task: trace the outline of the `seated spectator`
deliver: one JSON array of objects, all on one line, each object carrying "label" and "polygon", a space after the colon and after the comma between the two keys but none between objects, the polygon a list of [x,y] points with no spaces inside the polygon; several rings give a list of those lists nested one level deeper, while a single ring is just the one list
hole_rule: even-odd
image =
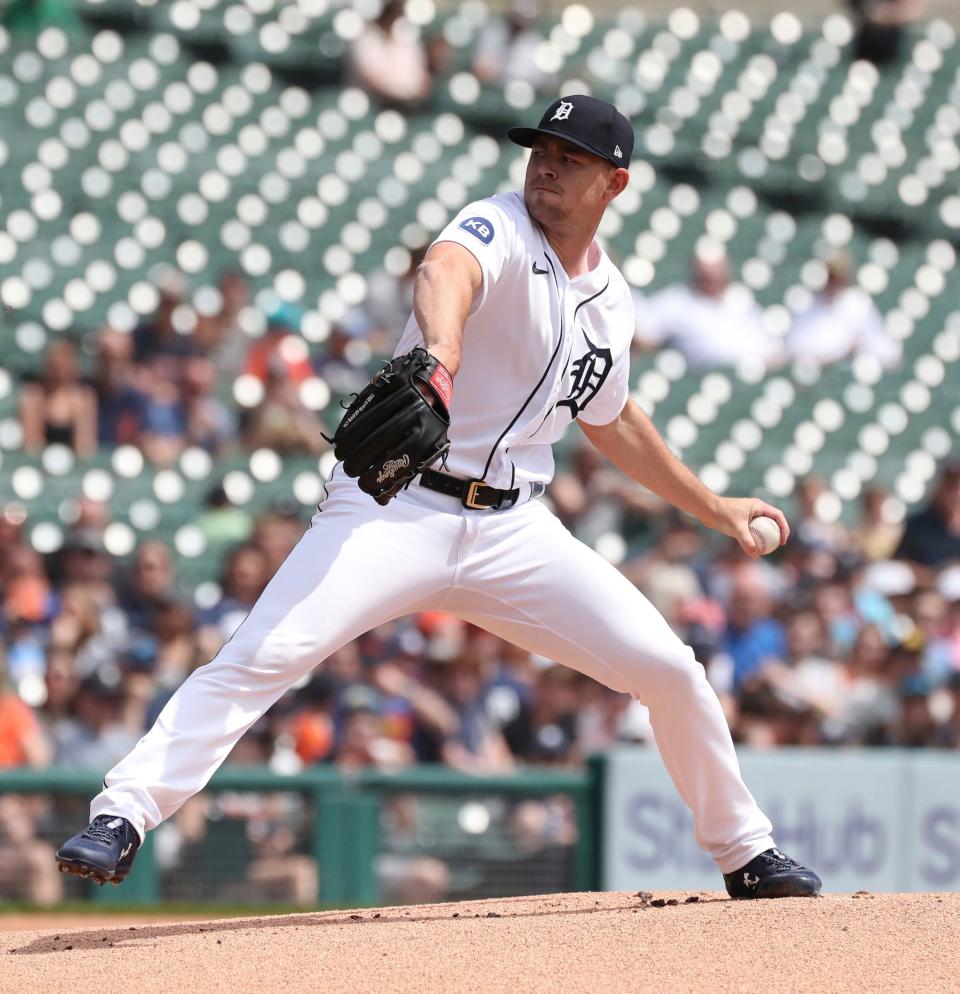
[{"label": "seated spectator", "polygon": [[355,684],[341,691],[338,702],[337,738],[334,761],[341,770],[356,770],[371,766],[386,770],[395,769],[411,765],[415,758],[412,746],[384,734],[381,712],[382,698],[375,689],[364,684]]},{"label": "seated spectator", "polygon": [[896,552],[896,557],[907,560],[921,567],[938,567],[954,560],[960,561],[960,462],[953,462],[944,467],[928,504],[925,508],[908,517],[903,536]]},{"label": "seated spectator", "polygon": [[904,748],[931,748],[945,745],[943,736],[947,729],[941,729],[931,710],[929,691],[924,685],[908,685],[901,690],[899,715],[892,723],[889,738],[890,744]]},{"label": "seated spectator", "polygon": [[360,36],[352,43],[348,58],[348,76],[353,82],[385,103],[409,107],[421,104],[429,95],[432,85],[426,49],[415,26],[404,18],[404,0],[385,0],[378,17],[369,23]]},{"label": "seated spectator", "polygon": [[719,252],[693,256],[691,284],[668,287],[648,299],[638,298],[635,342],[641,348],[672,346],[680,351],[690,365],[699,368],[734,367],[743,362],[762,362],[769,366],[781,360],[780,345],[764,324],[763,313],[744,288],[731,286],[729,266],[726,256]]},{"label": "seated spectator", "polygon": [[248,511],[233,504],[227,495],[222,483],[218,483],[207,494],[204,501],[204,508],[200,513],[196,523],[203,533],[208,545],[213,554],[218,554],[221,549],[247,540],[250,536],[253,525],[252,517]]},{"label": "seated spectator", "polygon": [[730,596],[727,627],[721,639],[721,650],[729,657],[732,669],[731,682],[734,692],[740,692],[772,662],[783,662],[787,652],[786,633],[782,624],[773,616],[773,605],[769,590],[760,573],[748,563],[735,573]]},{"label": "seated spectator", "polygon": [[58,726],[54,731],[55,765],[86,770],[102,775],[103,771],[110,769],[132,749],[143,733],[143,729],[131,730],[123,724],[123,690],[118,676],[116,682],[106,680],[98,674],[94,674],[81,681],[76,697],[74,711],[75,721]]},{"label": "seated spectator", "polygon": [[592,546],[602,534],[612,532],[621,534],[626,530],[635,530],[638,520],[645,525],[651,514],[665,507],[663,501],[647,489],[632,481],[602,457],[596,448],[585,439],[577,439],[568,461],[568,467],[559,469],[548,488],[548,495],[559,518],[580,540]]},{"label": "seated spectator", "polygon": [[10,549],[6,558],[3,586],[0,592],[2,599],[3,617],[0,621],[20,620],[29,624],[46,624],[57,611],[57,596],[47,576],[41,555],[28,545],[19,545]]},{"label": "seated spectator", "polygon": [[527,651],[480,628],[470,627],[468,639],[471,652],[484,662],[488,678],[483,691],[484,708],[495,728],[502,729],[507,724],[531,706],[539,671],[533,656]]},{"label": "seated spectator", "polygon": [[876,625],[867,625],[860,631],[850,653],[843,657],[842,661],[847,674],[846,693],[843,699],[843,718],[849,730],[848,741],[866,745],[881,745],[889,743],[889,730],[899,713],[899,701],[891,664],[892,655],[891,646],[881,630]]},{"label": "seated spectator", "polygon": [[290,305],[283,305],[268,317],[268,324],[265,332],[249,349],[244,367],[244,373],[254,376],[265,384],[272,378],[288,381],[298,386],[314,374],[307,343],[299,334],[300,313]]},{"label": "seated spectator", "polygon": [[886,369],[896,366],[900,360],[901,346],[888,333],[878,309],[866,291],[850,285],[851,261],[845,256],[832,258],[827,264],[827,279],[824,287],[807,309],[795,314],[786,341],[786,351],[790,359],[811,362],[819,366],[829,365],[862,355],[873,356]]},{"label": "seated spectator", "polygon": [[47,738],[31,709],[7,683],[5,653],[0,644],[0,769],[9,769],[21,767],[44,768],[52,761],[53,751]]},{"label": "seated spectator", "polygon": [[327,760],[333,752],[335,735],[333,713],[335,681],[326,671],[321,670],[313,674],[307,684],[295,692],[295,702],[289,724],[296,754],[303,763],[309,765]]},{"label": "seated spectator", "polygon": [[246,414],[242,435],[244,445],[250,449],[269,448],[283,455],[302,453],[320,455],[329,447],[323,436],[323,426],[317,416],[304,405],[300,398],[297,383],[282,367],[273,366],[266,379],[264,396],[258,406]]},{"label": "seated spectator", "polygon": [[8,560],[6,581],[0,593],[3,599],[0,621],[6,644],[6,663],[9,679],[20,691],[30,696],[29,688],[39,686],[44,668],[44,646],[47,636],[47,626],[57,610],[58,598],[45,573],[41,556],[29,546],[18,546],[11,550]]},{"label": "seated spectator", "polygon": [[217,313],[198,312],[198,321],[195,336],[203,355],[210,360],[221,376],[234,379],[243,369],[250,340],[240,325],[240,312],[250,305],[250,287],[246,276],[242,271],[228,270],[221,277],[218,284],[220,307]]},{"label": "seated spectator", "polygon": [[857,36],[854,49],[855,57],[881,65],[898,61],[903,53],[905,27],[924,16],[927,6],[926,0],[848,0],[857,24]]},{"label": "seated spectator", "polygon": [[284,507],[274,507],[256,518],[249,543],[265,555],[267,576],[271,578],[303,535],[304,527],[299,515],[299,509],[290,515]]},{"label": "seated spectator", "polygon": [[154,640],[154,652],[151,675],[155,684],[163,690],[175,690],[192,671],[204,660],[200,658],[194,615],[190,605],[184,600],[172,597],[158,603],[153,618],[152,633]]},{"label": "seated spectator", "polygon": [[164,542],[157,540],[143,541],[137,548],[128,577],[122,585],[118,604],[127,617],[132,639],[141,634],[153,634],[156,612],[172,600],[180,599],[172,551]]},{"label": "seated spectator", "polygon": [[[66,534],[62,548],[48,558],[48,568],[54,567],[54,578],[57,588],[62,591],[70,590],[81,591],[85,607],[81,613],[89,618],[89,613],[95,613],[96,621],[92,628],[89,619],[84,627],[96,632],[89,646],[91,661],[94,654],[93,647],[106,645],[114,652],[128,644],[128,619],[117,603],[118,582],[116,576],[119,561],[106,552],[101,529],[86,526],[72,529]],[[78,522],[95,520],[85,516],[82,507]]]},{"label": "seated spectator", "polygon": [[72,530],[84,530],[102,537],[104,531],[113,518],[109,501],[95,499],[85,495],[78,495],[75,506],[75,517],[70,525]]},{"label": "seated spectator", "polygon": [[250,545],[235,549],[228,558],[220,580],[221,594],[216,604],[200,612],[198,617],[199,635],[203,655],[212,658],[233,634],[245,618],[268,582],[267,559],[263,552]]},{"label": "seated spectator", "polygon": [[587,680],[581,688],[581,701],[578,711],[578,749],[582,755],[587,756],[603,751],[625,741],[633,741],[635,736],[626,733],[632,718],[631,711],[633,705],[639,703],[627,694],[616,692],[592,680]]},{"label": "seated spectator", "polygon": [[182,390],[182,402],[185,415],[187,443],[199,447],[214,456],[223,456],[231,446],[236,436],[236,424],[234,416],[217,397],[214,392],[218,369],[210,359],[196,357],[186,360],[183,367]]},{"label": "seated spectator", "polygon": [[851,542],[845,527],[841,523],[825,520],[820,507],[820,498],[828,489],[826,480],[816,475],[811,475],[802,479],[797,486],[795,497],[797,505],[795,521],[792,527],[792,534],[800,542],[810,546],[818,546],[835,553],[847,548]]},{"label": "seated spectator", "polygon": [[869,560],[886,560],[892,558],[900,542],[904,528],[902,523],[894,520],[890,512],[890,492],[880,485],[872,485],[864,489],[861,501],[862,511],[860,521],[853,530],[852,537],[853,543],[860,555]]},{"label": "seated spectator", "polygon": [[654,520],[654,526],[659,532],[655,545],[640,557],[624,565],[622,571],[656,607],[672,627],[679,629],[686,611],[704,600],[704,593],[697,567],[703,565],[704,534],[691,518],[671,509]]},{"label": "seated spectator", "polygon": [[[863,617],[858,609],[858,602],[882,619],[886,618],[889,606],[882,603],[883,592],[869,586],[854,592],[852,575],[839,573],[831,579],[823,579],[813,589],[810,602],[825,624],[831,653],[842,656],[848,656],[864,624],[873,622]],[[879,605],[875,599],[878,593],[882,595]]]},{"label": "seated spectator", "polygon": [[420,754],[426,740],[435,744],[457,734],[460,724],[457,714],[447,701],[433,688],[426,685],[422,678],[422,659],[414,654],[405,653],[398,644],[395,649],[385,651],[383,660],[374,665],[371,675],[372,684],[380,692],[382,725],[384,732],[392,738],[410,744],[417,759],[428,758],[432,760],[440,758],[430,752],[426,758]]},{"label": "seated spectator", "polygon": [[178,322],[175,315],[184,303],[186,292],[186,283],[182,274],[168,266],[160,266],[154,277],[159,297],[157,307],[152,316],[142,322],[135,329],[133,333],[135,362],[144,364],[157,356],[164,356],[173,359],[182,359],[198,353],[198,345],[192,334],[177,327]]},{"label": "seated spectator", "polygon": [[119,445],[136,444],[140,432],[141,396],[135,385],[135,373],[133,365],[134,340],[132,335],[105,327],[98,335],[97,348],[97,360],[91,385],[96,396],[98,444],[102,448],[111,449]]},{"label": "seated spectator", "polygon": [[[764,585],[775,600],[784,600],[791,594],[790,581],[777,567],[778,558],[772,557],[763,557],[751,563],[745,563],[742,550],[736,540],[722,541],[715,547],[711,557],[698,565],[697,574],[708,598],[721,604],[725,611],[732,595],[732,590],[744,567],[749,565],[752,571],[761,576]],[[787,551],[794,545],[793,535],[786,547]]]},{"label": "seated spectator", "polygon": [[139,380],[141,397],[138,445],[147,460],[157,466],[168,466],[174,463],[187,445],[187,413],[181,390],[182,363],[167,354],[156,354],[145,363]]},{"label": "seated spectator", "polygon": [[56,443],[66,445],[82,458],[93,456],[97,446],[97,408],[95,394],[91,387],[81,381],[77,368],[75,347],[70,341],[56,340],[48,347],[41,376],[36,382],[24,382],[20,392],[20,418],[23,429],[23,446],[27,452],[38,452],[48,445]]},{"label": "seated spectator", "polygon": [[[780,723],[779,741],[784,744],[801,744],[797,736],[810,736],[802,744],[815,745],[827,741],[839,741],[847,730],[842,725],[842,704],[845,694],[846,672],[830,654],[826,627],[816,611],[804,610],[792,615],[787,625],[787,650],[785,660],[768,665],[763,672],[763,680],[773,693],[770,711],[779,706],[787,717],[801,717],[800,721]],[[784,734],[793,731],[795,737],[788,739]],[[812,729],[807,719],[813,719]]]},{"label": "seated spectator", "polygon": [[490,18],[478,37],[472,65],[474,75],[485,85],[505,86],[514,82],[524,82],[538,92],[545,90],[553,81],[553,77],[538,66],[537,49],[546,40],[537,28],[538,16],[536,0],[513,0],[503,16]]},{"label": "seated spectator", "polygon": [[555,765],[569,765],[580,760],[577,748],[577,720],[582,678],[578,673],[566,667],[554,665],[540,671],[529,708],[525,709],[502,728],[504,738],[513,756],[522,762]]},{"label": "seated spectator", "polygon": [[[367,338],[360,335],[355,327],[348,327],[342,323],[334,324],[325,345],[325,352],[316,360],[316,372],[327,384],[333,393],[344,395],[360,391],[370,378],[368,366],[371,355],[371,349]],[[391,355],[399,335],[384,349],[385,355]],[[363,329],[364,334],[376,335],[375,329]]]},{"label": "seated spectator", "polygon": [[74,720],[74,707],[80,681],[78,675],[74,654],[67,647],[49,646],[46,656],[46,667],[44,676],[45,698],[37,713],[40,724],[49,741],[53,742],[57,738],[59,726],[72,724]]},{"label": "seated spectator", "polygon": [[[106,554],[101,530],[86,528],[71,528],[64,537],[64,544],[48,562],[53,581],[60,588],[75,582],[85,586],[100,605],[115,602],[115,595],[110,578],[113,572],[114,560]],[[103,599],[101,587],[104,581],[110,597]]]},{"label": "seated spectator", "polygon": [[127,638],[126,625],[111,618],[106,627],[102,626],[101,610],[95,598],[87,587],[78,583],[72,583],[62,587],[58,614],[51,620],[49,632],[50,645],[67,650],[73,655],[77,672],[81,678],[113,664],[118,654],[126,647]]},{"label": "seated spectator", "polygon": [[10,573],[10,567],[17,550],[23,546],[23,534],[26,517],[21,506],[15,503],[0,504],[0,585],[6,583]]},{"label": "seated spectator", "polygon": [[455,734],[444,741],[440,749],[441,760],[447,765],[464,772],[492,773],[513,768],[513,758],[504,737],[494,726],[487,715],[481,693],[488,680],[483,661],[475,656],[468,647],[460,656],[449,662],[435,665],[440,667],[435,671],[447,702],[457,715],[459,727]]},{"label": "seated spectator", "polygon": [[920,643],[920,662],[918,674],[926,683],[930,692],[947,684],[955,669],[951,642],[950,605],[938,589],[919,590],[913,597],[909,610],[909,616],[916,624],[914,635]]}]

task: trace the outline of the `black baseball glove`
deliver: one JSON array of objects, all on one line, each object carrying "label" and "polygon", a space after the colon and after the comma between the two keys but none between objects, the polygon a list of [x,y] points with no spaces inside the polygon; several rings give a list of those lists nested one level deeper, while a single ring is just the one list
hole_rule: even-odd
[{"label": "black baseball glove", "polygon": [[423,470],[444,457],[451,446],[446,434],[450,423],[449,406],[452,395],[452,377],[444,365],[424,349],[419,347],[390,361],[350,403],[332,440],[335,457],[342,461],[347,475],[358,479],[358,486],[384,506]]}]

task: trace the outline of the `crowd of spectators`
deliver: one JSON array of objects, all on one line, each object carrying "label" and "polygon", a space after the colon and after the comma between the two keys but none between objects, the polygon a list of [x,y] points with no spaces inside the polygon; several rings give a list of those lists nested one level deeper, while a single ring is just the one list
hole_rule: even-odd
[{"label": "crowd of spectators", "polygon": [[[320,454],[326,449],[321,418],[310,405],[304,383],[317,375],[319,362],[330,362],[329,352],[312,357],[300,330],[301,312],[280,303],[264,311],[251,305],[246,278],[235,271],[224,274],[218,287],[203,286],[191,298],[181,274],[163,265],[154,272],[158,301],[156,310],[130,333],[106,327],[94,333],[58,339],[47,350],[39,374],[24,376],[19,395],[23,448],[36,453],[53,444],[66,445],[82,458],[123,445],[136,445],[153,466],[173,465],[187,447],[199,447],[214,457],[223,457],[240,446],[251,449],[270,448],[282,454]],[[239,376],[254,382],[254,392],[237,398],[233,387]]]},{"label": "crowd of spectators", "polygon": [[885,369],[896,367],[901,358],[901,344],[888,333],[879,310],[866,292],[851,283],[851,258],[841,253],[822,262],[822,286],[806,304],[792,311],[786,335],[776,334],[747,288],[731,280],[730,262],[721,249],[707,245],[692,257],[689,283],[670,286],[650,295],[635,293],[636,316],[635,345],[641,351],[668,345],[678,349],[693,369],[734,368],[746,363],[760,363],[768,369],[794,363],[820,368],[862,356],[871,356]]},{"label": "crowd of spectators", "polygon": [[[823,481],[811,476],[797,488],[793,540],[775,556],[751,563],[615,471],[583,440],[575,444],[545,496],[562,520],[589,545],[608,534],[642,534],[645,551],[621,564],[625,572],[694,646],[721,696],[737,740],[754,743],[959,745],[960,701],[960,467],[947,466],[928,507],[901,524],[881,488],[867,490],[855,528],[818,518]],[[0,766],[70,765],[104,771],[128,751],[182,680],[228,639],[300,535],[307,515],[299,507],[278,506],[254,520],[216,485],[195,520],[224,561],[216,602],[200,607],[177,577],[177,557],[159,539],[143,540],[126,565],[107,555],[104,542],[110,507],[84,497],[61,550],[44,557],[31,546],[21,507],[0,508],[0,628],[6,691],[0,711]],[[51,340],[37,378],[24,378],[19,393],[24,448],[35,453],[53,444],[69,446],[80,458],[134,444],[155,467],[172,465],[189,445],[204,449],[216,460],[235,450],[270,448],[283,456],[326,452],[321,416],[304,402],[305,388],[318,379],[337,397],[359,388],[380,356],[389,355],[411,305],[413,279],[422,250],[402,275],[370,274],[368,299],[317,343],[303,337],[298,310],[267,296],[254,299],[243,275],[233,272],[191,293],[182,274],[164,267],[153,272],[157,309],[130,333],[105,328],[86,338]],[[339,650],[308,683],[288,693],[254,731],[270,743],[264,758],[285,767],[322,762],[390,767],[435,760],[468,771],[502,770],[526,762],[574,763],[620,739],[650,738],[644,708],[577,675],[530,656],[453,618],[429,614],[384,627]],[[864,348],[886,363],[898,358],[871,301],[849,285],[849,264],[839,257],[825,266],[823,290],[775,347],[762,322],[762,313],[731,281],[727,259],[715,254],[694,259],[691,283],[637,301],[638,336],[643,347],[671,343],[699,368],[735,363],[745,347],[752,357],[840,362]],[[259,383],[255,403],[238,404],[237,382]]]},{"label": "crowd of spectators", "polygon": [[[45,352],[40,370],[20,377],[19,406],[23,450],[36,454],[52,444],[67,446],[81,459],[121,445],[135,445],[154,467],[172,466],[188,447],[197,447],[218,458],[243,449],[269,448],[283,455],[320,455],[327,450],[322,413],[312,401],[311,382],[323,381],[323,404],[360,389],[378,360],[389,356],[411,309],[413,278],[424,253],[423,247],[411,252],[409,267],[399,277],[382,270],[369,274],[367,300],[331,326],[323,341],[308,342],[302,331],[303,311],[272,296],[254,304],[246,277],[238,271],[225,272],[217,286],[201,286],[191,293],[182,274],[161,264],[152,273],[158,299],[156,310],[130,333],[106,327],[91,333],[54,339]],[[776,335],[765,324],[764,313],[741,284],[732,282],[729,263],[724,254],[699,254],[692,259],[690,283],[670,286],[650,295],[636,293],[636,353],[670,345],[682,353],[693,370],[736,367],[745,362],[763,362],[769,369],[793,362],[825,366],[869,354],[887,369],[901,361],[900,344],[887,333],[882,317],[867,294],[850,284],[850,259],[840,255],[823,263],[824,286],[794,317],[786,335]]]},{"label": "crowd of spectators", "polygon": [[[561,472],[546,495],[568,527],[588,541],[598,529],[643,520],[651,535],[646,552],[623,563],[623,570],[694,647],[723,700],[736,739],[753,744],[960,746],[960,464],[946,466],[928,505],[898,526],[888,513],[890,499],[878,488],[866,492],[862,518],[855,529],[817,519],[822,480],[804,480],[790,543],[773,556],[754,562],[626,481],[592,457],[584,442],[567,470]],[[152,722],[174,689],[229,638],[303,530],[303,516],[285,506],[261,515],[225,559],[216,602],[200,609],[178,580],[176,556],[162,540],[143,541],[127,566],[105,552],[101,535],[109,511],[89,499],[62,549],[45,558],[29,545],[21,517],[0,516],[0,583],[4,694],[0,701],[0,765],[42,767],[50,764],[104,771],[123,756]],[[380,627],[339,650],[307,682],[289,692],[251,733],[268,743],[263,759],[287,770],[316,763],[392,769],[419,762],[437,762],[479,774],[530,763],[574,764],[617,741],[651,738],[643,706],[443,613],[429,613]]]}]

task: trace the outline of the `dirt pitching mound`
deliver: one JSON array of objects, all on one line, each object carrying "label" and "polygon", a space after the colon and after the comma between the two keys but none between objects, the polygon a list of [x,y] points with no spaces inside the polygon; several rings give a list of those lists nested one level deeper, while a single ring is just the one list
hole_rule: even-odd
[{"label": "dirt pitching mound", "polygon": [[211,994],[215,992],[405,994],[484,992],[580,994],[647,992],[794,994],[956,991],[960,976],[960,894],[886,895],[835,895],[819,898],[735,903],[716,893],[580,893],[437,905],[191,922],[0,932],[0,991],[60,994],[129,990],[142,994]]}]

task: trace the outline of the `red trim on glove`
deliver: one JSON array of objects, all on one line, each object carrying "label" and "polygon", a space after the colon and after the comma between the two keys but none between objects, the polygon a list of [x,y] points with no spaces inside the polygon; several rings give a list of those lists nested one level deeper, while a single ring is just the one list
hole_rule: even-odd
[{"label": "red trim on glove", "polygon": [[451,374],[439,359],[437,365],[429,380],[430,385],[443,402],[448,412],[451,405],[453,393],[453,380]]}]

